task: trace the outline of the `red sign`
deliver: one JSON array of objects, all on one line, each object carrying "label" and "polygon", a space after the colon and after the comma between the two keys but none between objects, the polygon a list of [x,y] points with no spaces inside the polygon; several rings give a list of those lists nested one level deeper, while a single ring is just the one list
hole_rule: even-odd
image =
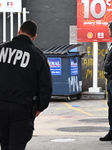
[{"label": "red sign", "polygon": [[108,42],[112,41],[112,38],[109,37],[108,28],[108,22],[112,21],[112,0],[77,0],[77,26],[78,42]]}]

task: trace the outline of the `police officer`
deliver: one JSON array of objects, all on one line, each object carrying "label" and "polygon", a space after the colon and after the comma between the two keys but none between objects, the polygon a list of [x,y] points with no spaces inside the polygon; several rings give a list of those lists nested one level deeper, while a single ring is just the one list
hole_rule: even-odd
[{"label": "police officer", "polygon": [[[109,131],[105,136],[100,138],[100,141],[112,141],[112,45],[111,43],[109,50],[109,51],[105,58],[104,63],[105,76],[107,79],[107,84],[108,98],[108,118],[109,124],[110,126]],[[112,36],[112,22],[109,22],[108,28],[109,30],[109,34],[111,38]]]},{"label": "police officer", "polygon": [[2,150],[24,150],[28,141],[32,138],[33,131],[34,127],[34,120],[42,111],[48,107],[50,100],[52,89],[51,75],[48,63],[46,58],[42,52],[37,48],[34,45],[32,41],[36,39],[37,25],[32,21],[25,21],[21,26],[17,36],[12,39],[12,41],[7,42],[0,45],[0,140]]}]

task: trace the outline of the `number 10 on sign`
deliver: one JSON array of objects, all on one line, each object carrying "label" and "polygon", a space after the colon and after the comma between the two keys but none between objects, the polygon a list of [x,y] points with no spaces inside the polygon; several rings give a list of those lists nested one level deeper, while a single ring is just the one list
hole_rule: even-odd
[{"label": "number 10 on sign", "polygon": [[[105,13],[106,15],[106,9],[108,5],[109,8],[112,4],[111,5],[111,0],[105,0],[107,1],[101,0],[94,0],[90,2],[90,0],[82,0],[82,4],[84,4],[84,18],[87,19],[88,19],[90,14],[94,17],[93,18],[99,19],[103,17],[104,17]],[[97,5],[100,5],[100,9],[101,8],[99,13],[96,12],[96,9]]]}]

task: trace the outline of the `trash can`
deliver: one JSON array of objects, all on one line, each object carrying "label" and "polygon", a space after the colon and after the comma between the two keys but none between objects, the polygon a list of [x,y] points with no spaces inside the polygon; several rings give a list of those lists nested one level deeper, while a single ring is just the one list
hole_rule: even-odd
[{"label": "trash can", "polygon": [[[77,45],[71,45],[55,47],[45,50],[44,53],[47,57],[50,66],[50,70],[52,75],[53,85],[53,89],[52,96],[66,96],[67,100],[71,100],[72,97],[77,97],[75,98],[80,99],[82,90],[82,81],[81,64],[81,56],[79,52],[77,52],[76,47],[80,46],[80,44],[75,44]],[[75,49],[75,53],[74,51]]]}]

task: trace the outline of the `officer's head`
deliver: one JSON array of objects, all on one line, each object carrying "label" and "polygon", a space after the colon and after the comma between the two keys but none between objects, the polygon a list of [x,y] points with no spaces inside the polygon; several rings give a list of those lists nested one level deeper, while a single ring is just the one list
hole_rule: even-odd
[{"label": "officer's head", "polygon": [[109,22],[108,24],[109,34],[111,38],[112,36],[112,22]]},{"label": "officer's head", "polygon": [[19,31],[18,34],[23,34],[29,37],[30,37],[31,40],[35,40],[36,36],[37,36],[36,31],[37,33],[37,26],[35,22],[28,20],[30,21],[25,21],[21,26]]}]

